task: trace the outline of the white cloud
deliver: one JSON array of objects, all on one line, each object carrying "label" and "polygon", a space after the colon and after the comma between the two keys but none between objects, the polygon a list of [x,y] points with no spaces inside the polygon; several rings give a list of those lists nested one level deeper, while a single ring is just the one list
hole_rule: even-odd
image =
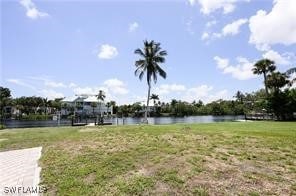
[{"label": "white cloud", "polygon": [[229,60],[229,59],[218,57],[220,56],[215,56],[214,59],[216,62],[218,68],[221,69],[224,74],[231,74],[232,76],[233,77],[240,80],[245,80],[257,77],[253,74],[252,70],[254,63],[255,62],[251,62],[247,59],[242,57],[237,57],[237,65],[230,65]]},{"label": "white cloud", "polygon": [[203,32],[202,37],[201,35],[201,40],[205,40],[210,38],[210,36],[208,32]]},{"label": "white cloud", "polygon": [[114,94],[124,95],[128,93],[128,89],[126,89],[125,85],[122,81],[117,79],[118,78],[112,78],[114,79],[109,79],[105,81],[104,80],[104,85]]},{"label": "white cloud", "polygon": [[68,87],[67,85],[61,82],[57,82],[53,80],[48,76],[29,76],[31,77],[27,77],[32,80],[42,81],[44,82],[44,86],[46,87],[55,88],[64,88]]},{"label": "white cloud", "polygon": [[108,86],[106,87],[112,87],[110,88],[118,86],[123,86],[124,84],[122,81],[116,78],[111,78],[113,79],[109,79],[105,81],[104,80],[104,85]]},{"label": "white cloud", "polygon": [[229,98],[227,90],[216,91],[212,91],[214,90],[213,86],[209,86],[204,84],[196,87],[190,88],[185,92],[184,96],[181,97],[181,99],[186,101],[191,102],[195,100],[201,100],[206,103],[220,99],[224,99]]},{"label": "white cloud", "polygon": [[223,37],[229,36],[233,36],[239,33],[240,32],[240,28],[242,25],[247,23],[248,21],[249,20],[243,18],[232,22],[232,23],[225,25],[221,31],[222,32],[216,32],[212,33],[204,32],[201,37],[202,40],[207,40],[212,39],[210,40],[217,39]]},{"label": "white cloud", "polygon": [[231,35],[235,35],[239,33],[239,30],[242,25],[246,23],[247,23],[248,20],[246,19],[239,19],[231,23],[226,25],[222,30],[223,37],[224,36]]},{"label": "white cloud", "polygon": [[95,95],[96,93],[92,87],[76,87],[78,88],[74,88],[73,91],[76,95],[85,94],[91,95]]},{"label": "white cloud", "polygon": [[194,93],[196,96],[197,97],[204,97],[208,95],[208,93],[214,88],[211,86],[206,85],[202,85],[194,88],[187,89],[189,90],[186,92],[190,93]]},{"label": "white cloud", "polygon": [[[294,79],[296,79],[296,72],[295,72],[291,74],[290,73],[289,79],[290,81]],[[290,88],[295,88],[296,90],[296,82],[294,82]]]},{"label": "white cloud", "polygon": [[160,85],[161,86],[155,88],[155,93],[161,95],[170,94],[168,93],[177,92],[181,92],[186,90],[186,87],[184,85],[174,84],[164,84]]},{"label": "white cloud", "polygon": [[70,88],[78,87],[76,86],[78,85],[72,82],[67,86]]},{"label": "white cloud", "polygon": [[137,30],[139,26],[140,25],[136,22],[132,22],[134,23],[129,24],[129,32],[133,32]]},{"label": "white cloud", "polygon": [[196,4],[196,2],[199,3],[199,4],[201,7],[200,11],[204,14],[207,15],[218,10],[223,10],[223,13],[226,14],[233,12],[235,8],[235,3],[238,1],[236,0],[189,0],[190,5],[192,5],[192,6]]},{"label": "white cloud", "polygon": [[34,87],[34,86],[22,81],[23,80],[17,79],[7,79],[7,81],[16,85],[17,85],[29,88],[35,90],[37,89]]},{"label": "white cloud", "polygon": [[270,50],[266,52],[261,56],[264,58],[265,58],[275,61],[276,64],[286,65],[290,64],[290,61],[288,59],[277,52],[273,50]]},{"label": "white cloud", "polygon": [[192,27],[193,19],[192,18],[190,19],[185,23],[186,27],[186,31],[192,35],[195,34],[195,33]]},{"label": "white cloud", "polygon": [[51,89],[44,89],[38,92],[41,93],[41,96],[45,97],[52,100],[56,98],[62,98],[64,97],[63,93],[60,93],[55,91]]},{"label": "white cloud", "polygon": [[[207,103],[211,101],[212,101],[223,98],[227,98],[228,94],[229,93],[225,90],[219,91],[214,91],[214,87],[205,84],[194,87],[186,87],[185,85],[179,84],[163,84],[153,89],[153,93],[157,94],[160,96],[160,100],[163,101],[168,102],[172,100],[170,99],[179,99],[185,101],[191,102],[195,100],[199,100],[199,99]],[[143,100],[147,99],[144,95]]]},{"label": "white cloud", "polygon": [[126,87],[125,83],[118,79],[114,78],[112,78],[104,81],[102,86],[96,86],[92,87],[88,86],[84,87],[79,87],[77,86],[73,88],[73,92],[78,95],[81,94],[93,95],[97,95],[100,90],[104,91],[104,92],[106,96],[106,101],[109,100],[121,101],[119,100],[126,97],[122,97],[120,96],[124,96],[129,93],[129,91]]},{"label": "white cloud", "polygon": [[249,26],[251,34],[250,35],[249,42],[256,45],[257,49],[262,50],[269,50],[271,45],[278,44],[291,45],[296,43],[296,0],[275,0],[272,10],[268,13],[263,10],[259,10],[254,16],[250,17],[249,22]]},{"label": "white cloud", "polygon": [[206,28],[209,28],[214,25],[218,23],[217,22],[216,20],[213,20],[206,23]]},{"label": "white cloud", "polygon": [[100,52],[98,54],[98,58],[103,59],[110,59],[115,58],[118,54],[117,48],[108,44],[103,44],[102,46],[101,44]]},{"label": "white cloud", "polygon": [[196,1],[197,0],[188,0],[188,1],[191,6],[195,5]]},{"label": "white cloud", "polygon": [[45,86],[53,88],[66,88],[67,86],[61,82],[49,81],[45,81]]},{"label": "white cloud", "polygon": [[35,19],[43,17],[48,17],[49,15],[48,13],[39,11],[34,3],[30,0],[21,0],[20,3],[26,10],[26,13],[27,17],[32,18],[30,19]]},{"label": "white cloud", "polygon": [[214,59],[216,61],[218,68],[223,69],[227,67],[228,65],[229,67],[229,60],[224,58],[218,57],[220,56],[215,56]]}]

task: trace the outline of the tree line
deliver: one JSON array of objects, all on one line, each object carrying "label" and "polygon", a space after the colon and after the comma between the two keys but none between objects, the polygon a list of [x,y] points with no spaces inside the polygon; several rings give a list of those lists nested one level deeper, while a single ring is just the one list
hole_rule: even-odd
[{"label": "tree line", "polygon": [[[154,94],[151,95],[151,90],[152,82],[156,83],[159,76],[166,79],[167,75],[165,71],[160,65],[166,62],[167,52],[160,47],[160,43],[145,40],[143,48],[137,49],[133,52],[141,57],[135,61],[135,74],[141,81],[144,77],[148,85],[147,94],[147,102],[145,106],[139,102],[128,104],[118,106],[115,101],[107,102],[107,107],[113,106],[113,113],[119,116],[144,116],[144,122],[148,123],[147,116],[177,116],[200,115],[239,115],[251,113],[264,113],[273,114],[276,120],[291,120],[295,119],[296,111],[296,89],[292,88],[296,80],[290,77],[294,73],[296,73],[296,68],[294,67],[283,73],[278,71],[274,61],[267,59],[262,59],[256,62],[252,70],[254,74],[263,76],[264,89],[260,89],[251,93],[244,93],[238,90],[233,100],[225,100],[221,99],[205,104],[200,100],[190,103],[185,101],[173,99],[169,102],[161,102],[158,95]],[[12,98],[9,88],[0,87],[0,99],[1,119],[8,117],[12,114],[6,114],[4,110],[5,106],[12,106],[19,110],[22,115],[36,114],[45,115],[59,111],[63,108],[72,111],[82,106],[76,105],[75,107],[62,104],[61,99],[49,100],[45,98],[33,96],[27,97]],[[97,96],[99,101],[104,101],[105,96],[103,91],[100,91]],[[153,101],[153,106],[148,106],[151,98]],[[97,104],[90,105],[95,108]]]},{"label": "tree line", "polygon": [[[292,68],[286,72],[282,73],[277,70],[275,62],[269,59],[261,59],[254,64],[253,73],[257,75],[263,75],[265,91],[264,96],[260,90],[252,94],[243,94],[239,91],[235,97],[239,97],[239,102],[223,100],[219,100],[205,105],[201,104],[189,103],[181,101],[172,100],[170,104],[163,104],[155,111],[156,115],[160,115],[163,111],[175,116],[179,116],[201,114],[224,115],[225,114],[243,114],[251,111],[256,113],[256,111],[274,114],[276,120],[291,120],[295,118],[296,108],[296,103],[295,88],[291,88],[296,79],[290,79],[289,76],[293,73],[295,73],[296,67]],[[158,76],[160,76],[166,80],[167,74],[163,68],[159,65],[165,63],[167,54],[168,54],[166,50],[162,50],[159,42],[145,40],[143,49],[139,48],[133,52],[141,57],[135,61],[135,68],[136,66],[135,74],[141,80],[146,77],[147,87],[148,85],[147,101],[145,113],[145,118],[144,122],[148,123],[147,118],[148,113],[152,113],[149,110],[149,99],[153,99],[153,96],[150,96],[150,92],[152,81],[157,82]],[[122,112],[127,113],[129,109],[139,106],[134,105],[122,107]]]}]

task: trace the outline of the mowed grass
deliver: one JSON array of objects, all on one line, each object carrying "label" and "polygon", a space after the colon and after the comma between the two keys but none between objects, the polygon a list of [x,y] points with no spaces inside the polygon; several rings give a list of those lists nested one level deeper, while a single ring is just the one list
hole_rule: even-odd
[{"label": "mowed grass", "polygon": [[193,124],[129,126],[79,127],[45,128],[17,129],[8,129],[0,131],[0,151],[42,146],[42,156],[40,160],[42,184],[48,188],[47,195],[296,195],[296,122],[229,122],[227,123]]}]

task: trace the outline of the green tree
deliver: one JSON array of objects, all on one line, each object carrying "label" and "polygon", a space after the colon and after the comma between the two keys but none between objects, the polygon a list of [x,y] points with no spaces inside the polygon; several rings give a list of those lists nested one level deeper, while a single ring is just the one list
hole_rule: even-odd
[{"label": "green tree", "polygon": [[150,97],[151,100],[152,98],[154,105],[155,107],[156,105],[156,100],[159,100],[159,96],[155,94],[152,94]]},{"label": "green tree", "polygon": [[236,101],[240,101],[238,102],[243,103],[244,97],[245,97],[243,93],[241,91],[237,91],[234,97],[238,100]]},{"label": "green tree", "polygon": [[104,91],[100,90],[99,91],[99,92],[96,96],[99,102],[99,109],[100,115],[102,115],[101,112],[101,104],[103,104],[99,101],[102,101],[103,102],[106,96],[105,95]]},{"label": "green tree", "polygon": [[97,106],[97,103],[95,102],[91,102],[90,106],[92,107],[93,111],[93,115],[95,115],[95,112],[94,111]]},{"label": "green tree", "polygon": [[[296,67],[292,67],[294,68],[290,68],[290,69],[286,71],[286,75],[291,77],[292,75],[296,73]],[[292,77],[289,83],[290,88],[293,84],[294,83],[296,83],[296,77],[293,78]]]},{"label": "green tree", "polygon": [[268,89],[266,82],[267,78],[267,74],[273,72],[276,68],[274,61],[267,59],[261,59],[254,64],[254,68],[252,69],[253,73],[259,75],[263,74],[264,78],[264,82],[266,95],[268,95],[269,94]]},{"label": "green tree", "polygon": [[106,104],[107,108],[107,113],[109,116],[109,109],[112,105],[111,102],[107,102]]},{"label": "green tree", "polygon": [[8,104],[10,101],[11,96],[11,92],[10,89],[0,86],[0,103],[1,119],[1,124],[3,123],[4,115],[4,107],[7,106],[8,106]]},{"label": "green tree", "polygon": [[176,115],[176,106],[178,102],[176,99],[172,99],[170,105],[170,110],[172,115]]},{"label": "green tree", "polygon": [[49,102],[51,101],[47,99],[49,98],[45,98],[43,99],[44,109],[44,114],[47,115],[48,110],[48,106],[49,107],[51,102]]},{"label": "green tree", "polygon": [[273,90],[274,91],[279,91],[280,89],[281,88],[288,84],[289,82],[287,75],[284,73],[276,72],[274,72],[272,73],[267,76],[266,83],[267,87]]},{"label": "green tree", "polygon": [[144,48],[142,49],[139,48],[134,51],[134,53],[139,55],[140,59],[135,62],[136,69],[135,71],[135,75],[139,77],[141,81],[144,76],[146,72],[146,77],[148,88],[147,102],[146,106],[145,117],[145,123],[148,123],[147,117],[148,113],[149,102],[150,96],[151,82],[152,78],[155,84],[156,83],[158,74],[163,78],[165,79],[167,75],[166,73],[160,66],[161,63],[165,63],[165,57],[168,53],[160,47],[160,43],[157,43],[152,40],[153,41],[146,41],[148,40],[144,41]]},{"label": "green tree", "polygon": [[288,76],[284,73],[277,72],[273,72],[267,76],[266,84],[268,88],[272,90],[270,95],[268,98],[268,103],[269,107],[275,114],[278,120],[284,120],[288,118],[291,118],[291,114],[289,102],[289,91],[287,88],[284,92],[280,89],[285,86],[289,83]]},{"label": "green tree", "polygon": [[114,114],[117,114],[118,106],[117,106],[115,101],[110,101],[111,107],[112,105],[112,111],[113,109],[112,113]]},{"label": "green tree", "polygon": [[56,111],[60,111],[62,107],[62,105],[61,100],[64,98],[57,98],[53,100],[50,102],[50,107]]}]

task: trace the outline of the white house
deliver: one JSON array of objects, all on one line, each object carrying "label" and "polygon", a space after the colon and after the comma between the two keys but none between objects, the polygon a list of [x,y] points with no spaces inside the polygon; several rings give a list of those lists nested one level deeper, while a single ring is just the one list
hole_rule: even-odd
[{"label": "white house", "polygon": [[70,112],[74,112],[86,114],[90,115],[93,114],[97,115],[100,114],[104,115],[108,114],[112,115],[113,114],[113,110],[112,106],[108,107],[107,106],[104,102],[98,100],[96,96],[91,95],[78,95],[80,96],[67,97],[62,100],[62,106],[63,106],[61,111],[62,115],[66,115],[70,113]]}]

